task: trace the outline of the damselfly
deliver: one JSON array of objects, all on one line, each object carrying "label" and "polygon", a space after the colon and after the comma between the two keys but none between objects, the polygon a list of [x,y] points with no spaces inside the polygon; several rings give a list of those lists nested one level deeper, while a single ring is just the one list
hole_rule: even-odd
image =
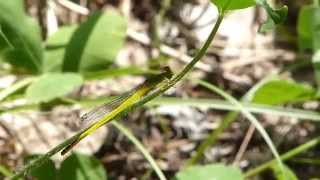
[{"label": "damselfly", "polygon": [[84,138],[89,135],[95,131],[100,127],[118,117],[118,115],[128,111],[131,107],[144,97],[157,88],[160,84],[166,80],[168,80],[172,77],[172,73],[169,67],[165,67],[161,69],[161,73],[151,76],[143,83],[127,93],[126,93],[115,101],[101,105],[101,106],[92,109],[92,110],[80,117],[80,120],[84,122],[90,122],[88,126],[83,129],[81,133],[77,136],[75,140],[71,142],[68,146],[63,149],[61,153],[63,155],[71,149]]}]

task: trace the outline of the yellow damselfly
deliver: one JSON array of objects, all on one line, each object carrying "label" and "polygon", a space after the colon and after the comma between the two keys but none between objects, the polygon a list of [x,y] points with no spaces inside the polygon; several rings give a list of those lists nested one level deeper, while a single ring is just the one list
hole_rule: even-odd
[{"label": "yellow damselfly", "polygon": [[91,122],[88,126],[84,128],[78,136],[66,147],[62,150],[61,154],[63,155],[73,148],[76,144],[80,142],[81,140],[95,131],[100,127],[118,117],[118,115],[128,111],[131,107],[148,94],[157,88],[160,84],[166,80],[168,80],[172,77],[172,73],[169,67],[165,67],[161,69],[161,73],[151,76],[143,83],[114,101],[109,103],[107,103],[92,109],[92,110],[80,117],[81,122]]}]

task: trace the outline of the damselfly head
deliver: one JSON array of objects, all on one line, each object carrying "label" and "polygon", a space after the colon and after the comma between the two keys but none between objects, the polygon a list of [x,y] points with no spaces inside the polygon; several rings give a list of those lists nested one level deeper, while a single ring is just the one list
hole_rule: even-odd
[{"label": "damselfly head", "polygon": [[169,66],[165,66],[161,68],[162,73],[160,74],[163,74],[166,78],[171,79],[171,78],[173,75],[173,74]]}]

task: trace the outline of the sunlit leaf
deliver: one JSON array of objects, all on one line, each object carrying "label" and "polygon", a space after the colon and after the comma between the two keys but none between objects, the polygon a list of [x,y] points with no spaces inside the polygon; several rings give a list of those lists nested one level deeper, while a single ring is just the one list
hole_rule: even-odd
[{"label": "sunlit leaf", "polygon": [[241,171],[238,168],[230,166],[226,166],[221,164],[211,164],[213,165],[199,166],[193,166],[181,171],[176,175],[176,179],[179,180],[229,180],[244,180],[244,176],[243,178]]},{"label": "sunlit leaf", "polygon": [[114,11],[109,11],[105,12],[96,12],[90,16],[86,22],[80,25],[80,26],[75,32],[66,48],[65,55],[63,62],[63,71],[70,72],[91,72],[99,70],[103,70],[107,68],[112,64],[115,59],[118,52],[123,45],[126,34],[126,21],[124,18]]},{"label": "sunlit leaf", "polygon": [[234,10],[246,8],[256,5],[255,0],[231,0],[228,2],[229,0],[211,0],[212,3],[216,5],[220,12],[224,10]]},{"label": "sunlit leaf", "polygon": [[59,28],[59,30],[51,36],[49,38],[46,43],[46,47],[44,63],[43,67],[45,72],[58,72],[62,71],[62,65],[65,54],[65,49],[71,38],[78,26],[76,25],[72,25],[74,26],[66,26]]},{"label": "sunlit leaf", "polygon": [[278,166],[274,165],[273,164],[272,168],[274,175],[276,179],[277,180],[298,180],[297,176],[295,174],[288,166],[284,165],[284,171],[281,171]]},{"label": "sunlit leaf", "polygon": [[37,103],[42,102],[47,102],[59,97],[61,97],[72,91],[83,83],[83,79],[82,78],[79,74],[69,73],[50,73],[42,75],[38,80],[37,80],[30,85],[27,89],[26,94],[27,99],[31,102]]},{"label": "sunlit leaf", "polygon": [[267,82],[258,89],[255,93],[252,102],[256,103],[267,104],[271,105],[282,104],[292,102],[296,102],[313,99],[316,95],[316,91],[312,88],[309,86],[304,85],[296,83],[292,81],[281,80],[279,79],[277,80],[272,80]]}]

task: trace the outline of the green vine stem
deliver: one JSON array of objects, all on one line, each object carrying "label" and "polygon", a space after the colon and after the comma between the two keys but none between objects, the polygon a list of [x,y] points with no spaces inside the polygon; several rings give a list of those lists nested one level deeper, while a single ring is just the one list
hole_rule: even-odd
[{"label": "green vine stem", "polygon": [[[295,156],[304,152],[320,143],[320,137],[317,137],[295,148],[284,154],[280,156],[280,159],[283,161],[287,160]],[[268,169],[273,166],[276,161],[277,160],[271,160],[245,173],[244,175],[246,179],[250,177],[254,176]]]},{"label": "green vine stem", "polygon": [[[210,34],[205,43],[200,50],[192,60],[189,64],[186,65],[182,71],[157,90],[149,95],[145,97],[134,105],[129,109],[134,109],[140,107],[149,101],[159,96],[165,92],[167,90],[172,87],[184,77],[187,73],[191,71],[195,64],[202,59],[214,38],[219,28],[224,16],[224,13],[221,13],[218,17],[217,21],[214,26]],[[12,175],[11,179],[17,179],[28,174],[31,170],[42,165],[45,162],[52,156],[59,152],[60,151],[65,147],[71,143],[74,139],[78,137],[81,132],[81,131],[76,134],[70,138],[69,138],[63,142],[47,152],[47,153],[41,156],[30,163],[26,165],[13,176]]]},{"label": "green vine stem", "polygon": [[162,171],[161,171],[160,167],[159,167],[154,159],[148,151],[138,139],[124,126],[120,123],[116,121],[112,121],[111,123],[120,131],[136,146],[147,160],[152,167],[159,178],[161,180],[166,180],[166,178]]}]

